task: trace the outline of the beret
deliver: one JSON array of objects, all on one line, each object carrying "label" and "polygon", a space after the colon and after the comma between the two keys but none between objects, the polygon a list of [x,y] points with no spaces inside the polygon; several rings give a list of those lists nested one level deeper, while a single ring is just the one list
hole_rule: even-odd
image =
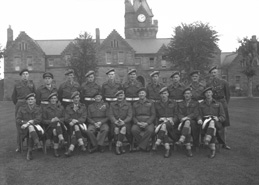
[{"label": "beret", "polygon": [[186,91],[192,91],[192,88],[190,87],[188,87],[184,89],[182,93],[184,94]]},{"label": "beret", "polygon": [[137,72],[136,69],[132,69],[128,71],[128,74],[130,74],[134,72],[136,73]]},{"label": "beret", "polygon": [[72,93],[71,98],[72,100],[75,96],[80,95],[80,92],[76,91]]},{"label": "beret", "polygon": [[171,78],[172,78],[176,75],[179,75],[180,77],[180,72],[179,71],[175,71],[175,73],[174,71],[170,77]]},{"label": "beret", "polygon": [[121,94],[124,94],[124,91],[122,90],[120,90],[116,92],[115,95],[116,97]]},{"label": "beret", "polygon": [[49,77],[53,79],[54,78],[53,74],[49,72],[45,72],[43,75],[43,78]]},{"label": "beret", "polygon": [[204,94],[208,91],[211,90],[212,92],[212,87],[207,87],[207,88],[203,90],[202,94]]},{"label": "beret", "polygon": [[200,75],[200,71],[198,70],[193,70],[192,73],[191,71],[189,75],[191,76],[195,74],[196,74]]},{"label": "beret", "polygon": [[89,71],[85,74],[85,77],[87,77],[95,73],[95,72],[91,70]]},{"label": "beret", "polygon": [[210,68],[208,72],[211,73],[212,70],[217,69],[217,66],[214,66]]},{"label": "beret", "polygon": [[150,77],[154,76],[156,74],[160,75],[158,74],[161,72],[157,71],[153,71],[150,75]]},{"label": "beret", "polygon": [[54,96],[58,97],[58,95],[55,91],[54,93],[52,93],[48,96],[48,100],[49,100]]},{"label": "beret", "polygon": [[36,96],[35,93],[31,93],[27,95],[25,99],[27,100],[27,99],[31,97],[35,97]]},{"label": "beret", "polygon": [[19,74],[20,76],[24,73],[22,72],[29,72],[29,70],[27,69],[22,69]]},{"label": "beret", "polygon": [[109,69],[106,73],[107,76],[110,72],[115,72],[115,69],[113,68],[111,69]]},{"label": "beret", "polygon": [[65,73],[65,75],[68,75],[75,72],[74,71],[73,69],[68,69]]},{"label": "beret", "polygon": [[138,88],[137,93],[138,93],[142,91],[143,91],[147,92],[146,88],[143,87],[139,89]]},{"label": "beret", "polygon": [[168,91],[168,88],[167,87],[163,87],[159,92],[159,94],[161,94],[166,91]]}]

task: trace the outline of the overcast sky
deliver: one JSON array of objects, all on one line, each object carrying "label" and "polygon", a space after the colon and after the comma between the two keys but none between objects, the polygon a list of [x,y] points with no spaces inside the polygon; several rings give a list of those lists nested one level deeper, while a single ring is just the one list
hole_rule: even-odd
[{"label": "overcast sky", "polygon": [[[124,38],[124,12],[125,14],[124,0],[1,0],[1,9],[0,44],[5,47],[7,38],[6,30],[10,24],[14,32],[14,40],[20,31],[24,31],[32,38],[36,40],[57,39],[72,39],[78,36],[79,32],[88,31],[95,39],[95,28],[100,28],[101,38],[106,38],[111,31],[115,28]],[[183,23],[191,23],[197,21],[208,23],[220,34],[218,45],[223,52],[235,51],[238,46],[237,39],[254,35],[259,35],[259,25],[258,21],[259,9],[259,0],[219,0],[215,1],[209,0],[147,0],[148,3],[154,14],[153,20],[157,18],[159,27],[157,38],[170,38],[173,33],[173,28]]]}]

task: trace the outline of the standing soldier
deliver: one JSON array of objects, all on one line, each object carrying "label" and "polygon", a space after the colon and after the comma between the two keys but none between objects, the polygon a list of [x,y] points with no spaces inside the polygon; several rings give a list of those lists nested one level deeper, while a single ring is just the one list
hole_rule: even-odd
[{"label": "standing soldier", "polygon": [[230,100],[230,95],[229,86],[228,82],[224,80],[219,78],[219,75],[218,70],[216,65],[209,70],[210,76],[211,77],[208,83],[208,86],[213,88],[213,98],[217,101],[221,102],[221,103],[223,106],[225,114],[225,120],[222,124],[223,128],[218,131],[219,135],[218,140],[219,138],[219,143],[224,144],[221,146],[225,149],[229,150],[231,149],[226,143],[226,127],[230,126],[230,122],[228,110],[228,104]]},{"label": "standing soldier", "polygon": [[200,72],[197,70],[195,70],[190,73],[191,80],[191,84],[190,82],[189,87],[191,88],[192,92],[192,98],[197,101],[201,102],[203,100],[203,96],[202,93],[205,88],[205,85],[200,82],[199,80],[200,76]]},{"label": "standing soldier", "polygon": [[[26,100],[25,99],[27,95],[31,93],[35,93],[35,86],[32,80],[29,80],[29,73],[28,69],[24,69],[20,71],[19,75],[21,76],[21,80],[17,82],[14,86],[13,92],[12,95],[12,100],[15,105],[15,118],[16,118],[18,111],[19,108],[26,104]],[[20,136],[20,126],[16,124],[17,132],[17,147],[16,152],[19,152],[20,150],[19,140]]]},{"label": "standing soldier", "polygon": [[199,147],[199,127],[197,123],[197,119],[199,115],[199,105],[198,101],[192,99],[192,91],[190,87],[187,87],[183,92],[184,97],[184,101],[178,103],[178,119],[180,122],[178,129],[181,133],[180,139],[175,144],[182,145],[183,143],[187,143],[185,145],[187,150],[187,154],[188,158],[193,156],[191,149],[191,134],[193,137],[193,143],[196,148]]},{"label": "standing soldier", "polygon": [[49,72],[47,72],[43,74],[44,84],[39,87],[38,88],[36,92],[36,103],[37,105],[41,105],[41,107],[46,107],[49,103],[48,98],[50,94],[57,92],[57,90],[56,86],[52,84],[53,76],[53,74]]},{"label": "standing soldier", "polygon": [[66,78],[67,76],[67,81],[61,84],[58,90],[58,96],[59,100],[65,109],[66,107],[66,106],[72,103],[74,101],[71,99],[71,95],[76,91],[79,91],[80,93],[80,85],[75,81],[74,80],[74,71],[73,69],[69,69],[65,72]]},{"label": "standing soldier", "polygon": [[172,84],[168,86],[169,94],[169,98],[176,101],[176,102],[180,102],[183,101],[183,93],[182,93],[185,88],[183,84],[181,83],[180,82],[180,72],[176,71],[174,72],[173,72],[170,78],[172,78]]},{"label": "standing soldier", "polygon": [[125,82],[123,85],[123,89],[125,93],[126,98],[126,102],[127,101],[133,104],[135,102],[140,99],[139,98],[137,92],[142,86],[142,84],[138,81],[137,80],[136,69],[131,69],[131,71],[130,69],[128,73],[129,79],[129,81]]},{"label": "standing soldier", "polygon": [[159,123],[156,128],[157,138],[157,139],[153,148],[154,151],[156,151],[158,146],[163,142],[164,142],[164,146],[166,150],[164,157],[167,158],[170,156],[170,152],[169,137],[175,142],[176,142],[178,138],[177,131],[177,126],[176,124],[178,119],[177,118],[177,103],[169,98],[169,92],[167,87],[164,87],[159,91],[161,99],[159,102],[155,103],[155,106],[157,118],[157,123]]},{"label": "standing soldier", "polygon": [[86,109],[90,104],[94,103],[95,99],[94,97],[97,93],[101,91],[101,87],[95,82],[95,75],[94,77],[95,72],[93,71],[88,71],[85,76],[87,79],[87,81],[86,82],[82,84],[81,89],[82,103],[83,101],[86,106]]},{"label": "standing soldier", "polygon": [[[104,102],[103,103],[101,92],[97,92],[95,96],[94,95],[95,100],[96,101],[92,104],[88,106],[88,115],[87,119],[89,124],[88,127],[87,134],[90,140],[93,147],[92,149],[88,148],[90,149],[90,153],[92,153],[99,149],[99,150],[102,154],[104,151],[104,143],[109,131],[108,121],[109,119],[108,117],[109,107],[108,103]],[[99,134],[98,135],[95,133],[99,132]]]},{"label": "standing soldier", "polygon": [[75,147],[76,143],[80,146],[82,151],[85,152],[86,150],[83,140],[83,136],[87,137],[86,136],[86,130],[87,130],[85,122],[87,117],[87,113],[86,108],[84,104],[80,103],[80,93],[77,91],[75,91],[70,98],[73,100],[73,103],[69,105],[66,107],[65,118],[66,124],[67,122],[70,128],[71,139],[71,143],[68,150],[65,154],[68,157],[70,157]]},{"label": "standing soldier", "polygon": [[36,105],[35,93],[31,93],[26,96],[27,105],[23,106],[19,109],[17,114],[16,121],[17,124],[21,130],[23,136],[28,137],[28,145],[27,160],[32,160],[32,150],[34,144],[38,147],[36,148],[41,148],[40,141],[39,143],[39,138],[43,137],[44,132],[40,124],[42,120],[42,112],[40,107]]},{"label": "standing soldier", "polygon": [[138,146],[137,148],[134,148],[134,150],[138,150],[141,149],[146,151],[150,151],[150,148],[149,141],[152,136],[154,132],[154,123],[156,116],[155,107],[153,101],[147,99],[146,96],[146,88],[142,88],[138,90],[139,100],[133,104],[133,123],[134,123],[131,130],[134,138],[136,139]]},{"label": "standing soldier", "polygon": [[110,110],[110,114],[109,114],[111,122],[111,132],[114,132],[115,136],[116,144],[116,154],[119,155],[126,152],[122,146],[122,144],[126,134],[127,139],[130,144],[130,152],[132,149],[132,145],[131,147],[132,141],[131,128],[132,124],[131,119],[132,121],[132,108],[131,104],[125,101],[125,95],[123,90],[121,90],[116,93],[117,101],[112,103],[111,102]]},{"label": "standing soldier", "polygon": [[204,144],[210,147],[211,151],[209,158],[213,158],[215,157],[215,153],[216,147],[215,148],[216,138],[216,134],[221,128],[222,130],[222,124],[225,120],[225,113],[222,104],[214,99],[213,98],[213,94],[212,87],[208,87],[202,92],[205,96],[205,100],[199,104],[199,110],[200,114],[198,118],[198,124],[202,124],[202,128],[205,134],[204,140]]},{"label": "standing soldier", "polygon": [[159,91],[164,87],[166,86],[164,84],[159,82],[159,71],[155,71],[151,73],[150,76],[152,79],[150,83],[148,83],[147,88],[147,97],[148,99],[153,101],[156,102],[160,100],[160,98]]}]

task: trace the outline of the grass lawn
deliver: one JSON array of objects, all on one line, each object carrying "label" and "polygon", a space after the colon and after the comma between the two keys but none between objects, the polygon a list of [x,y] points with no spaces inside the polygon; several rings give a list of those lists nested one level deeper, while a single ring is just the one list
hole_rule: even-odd
[{"label": "grass lawn", "polygon": [[15,141],[14,106],[9,102],[0,102],[0,185],[60,185],[78,185],[82,184],[87,185],[153,185],[157,184],[162,185],[218,185],[259,185],[259,99],[251,99],[233,98],[230,103],[230,111],[231,125],[228,129],[227,140],[232,149],[231,151],[221,149],[220,153],[217,153],[216,158],[212,159],[206,158],[210,150],[202,149],[191,158],[187,158],[184,151],[180,150],[173,152],[170,158],[166,159],[163,158],[163,147],[156,153],[151,152],[127,153],[117,157],[113,152],[97,153],[92,154],[76,151],[71,158],[54,158],[50,150],[47,155],[37,151],[33,152],[34,160],[28,162],[25,157],[27,152],[20,154],[14,152],[16,145]]}]

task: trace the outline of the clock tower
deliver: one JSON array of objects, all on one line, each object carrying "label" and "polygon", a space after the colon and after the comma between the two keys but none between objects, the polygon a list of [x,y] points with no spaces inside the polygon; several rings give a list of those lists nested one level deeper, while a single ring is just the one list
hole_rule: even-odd
[{"label": "clock tower", "polygon": [[153,15],[152,11],[149,7],[146,1],[147,0],[133,0],[133,4],[132,5],[131,0],[125,0],[125,38],[128,39],[155,39],[158,29],[158,21],[156,20],[152,21]]}]

